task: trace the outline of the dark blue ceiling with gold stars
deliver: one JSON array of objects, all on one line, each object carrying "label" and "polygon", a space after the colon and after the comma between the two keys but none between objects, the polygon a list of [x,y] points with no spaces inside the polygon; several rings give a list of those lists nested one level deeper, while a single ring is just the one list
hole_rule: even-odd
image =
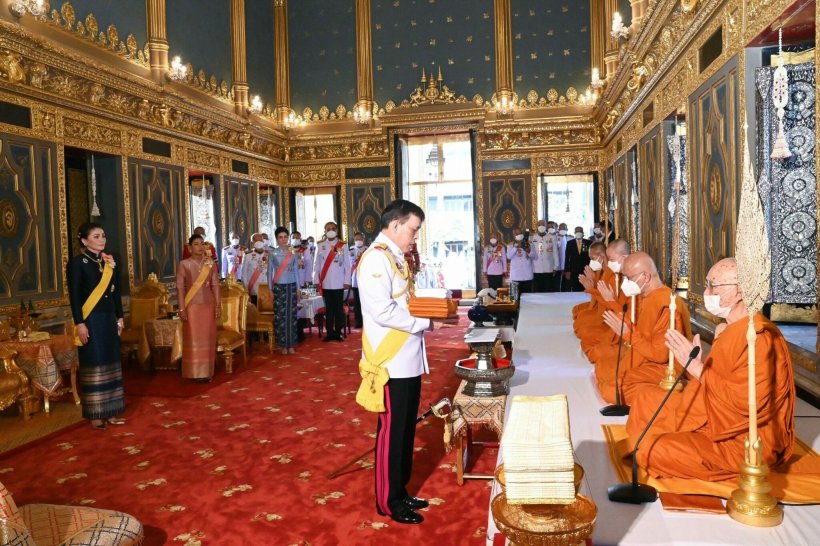
[{"label": "dark blue ceiling with gold stars", "polygon": [[548,89],[555,88],[562,96],[571,85],[580,93],[584,92],[590,81],[590,18],[588,2],[567,0],[552,1],[536,0],[512,0],[512,28],[514,89],[521,99],[531,90],[535,90],[540,96],[545,96]]},{"label": "dark blue ceiling with gold stars", "polygon": [[493,0],[372,0],[371,11],[373,45],[374,99],[382,107],[389,99],[398,104],[410,95],[419,82],[423,67],[428,73],[441,67],[444,82],[452,91],[469,99],[478,94],[487,99],[493,94],[495,87]]},{"label": "dark blue ceiling with gold stars", "polygon": [[166,5],[167,36],[169,43],[171,57],[179,55],[184,63],[191,63],[196,74],[203,69],[207,76],[215,75],[219,83],[225,81],[232,85],[230,17],[230,5],[226,0],[170,0]]},{"label": "dark blue ceiling with gold stars", "polygon": [[340,103],[350,110],[356,101],[356,61],[355,0],[299,0],[288,2],[291,101],[292,107],[298,114],[302,114],[304,107],[310,107],[316,114],[321,106],[327,106],[332,113]]},{"label": "dark blue ceiling with gold stars", "polygon": [[258,94],[263,102],[269,104],[272,108],[275,104],[275,58],[273,28],[274,28],[273,5],[272,0],[245,0],[246,30],[246,62],[247,78],[251,97]]}]

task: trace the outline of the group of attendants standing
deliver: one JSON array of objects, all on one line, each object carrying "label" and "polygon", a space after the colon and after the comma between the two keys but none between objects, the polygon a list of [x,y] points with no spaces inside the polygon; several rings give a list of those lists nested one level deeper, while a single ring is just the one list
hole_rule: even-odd
[{"label": "group of attendants standing", "polygon": [[506,244],[502,243],[497,232],[492,234],[488,244],[484,248],[482,259],[482,271],[487,277],[489,287],[496,289],[502,287],[506,276],[517,285],[517,294],[536,292],[575,292],[585,290],[579,281],[579,276],[590,263],[589,252],[590,246],[596,242],[606,242],[614,240],[614,233],[604,233],[605,225],[601,222],[595,222],[591,238],[585,238],[584,229],[580,226],[575,227],[574,235],[570,235],[565,224],[541,219],[538,223],[534,234],[528,237],[519,227],[513,230],[514,240]]}]

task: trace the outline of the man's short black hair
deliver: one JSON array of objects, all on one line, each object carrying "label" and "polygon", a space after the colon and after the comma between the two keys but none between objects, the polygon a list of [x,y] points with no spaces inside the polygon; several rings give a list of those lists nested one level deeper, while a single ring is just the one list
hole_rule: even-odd
[{"label": "man's short black hair", "polygon": [[424,211],[417,205],[409,201],[401,199],[397,199],[389,204],[384,210],[381,217],[381,228],[386,229],[394,220],[398,220],[400,224],[406,222],[411,215],[415,215],[423,222],[425,218]]}]

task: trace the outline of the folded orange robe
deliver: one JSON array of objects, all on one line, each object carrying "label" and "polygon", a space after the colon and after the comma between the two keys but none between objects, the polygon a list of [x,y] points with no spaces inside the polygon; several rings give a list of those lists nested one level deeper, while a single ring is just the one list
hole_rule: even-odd
[{"label": "folded orange robe", "polygon": [[451,298],[411,297],[408,304],[408,309],[411,315],[422,318],[447,318],[457,313],[457,304]]},{"label": "folded orange robe", "polygon": [[[622,388],[624,375],[634,367],[651,362],[663,365],[668,359],[668,350],[665,345],[664,335],[669,326],[669,306],[671,291],[670,287],[662,286],[639,300],[635,325],[625,337],[631,348],[624,346],[618,372],[618,383]],[[616,358],[595,361],[595,373],[600,394],[608,403],[616,402],[615,389],[615,372],[617,365]],[[675,329],[690,337],[690,327],[688,311],[685,305],[679,305],[677,311],[681,317],[676,320]]]}]

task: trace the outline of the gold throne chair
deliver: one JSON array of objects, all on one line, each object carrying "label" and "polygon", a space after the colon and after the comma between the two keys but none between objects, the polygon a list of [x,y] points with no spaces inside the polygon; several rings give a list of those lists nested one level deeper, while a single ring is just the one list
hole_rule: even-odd
[{"label": "gold throne chair", "polygon": [[255,333],[262,333],[268,335],[268,341],[269,351],[273,352],[275,345],[273,294],[268,285],[263,284],[258,286],[257,305],[248,302],[247,309],[246,330],[248,334]]},{"label": "gold throne chair", "polygon": [[224,356],[226,372],[233,373],[233,355],[234,351],[241,348],[242,352],[242,362],[246,363],[246,325],[249,296],[243,285],[235,280],[234,275],[229,275],[220,285],[221,313],[217,323],[217,354]]},{"label": "gold throne chair", "polygon": [[156,274],[151,273],[143,285],[136,289],[130,300],[130,313],[128,323],[121,336],[121,353],[129,356],[136,353],[140,360],[147,359],[147,342],[145,336],[145,324],[160,317],[166,312],[169,300],[169,292],[167,287],[158,281]]}]

